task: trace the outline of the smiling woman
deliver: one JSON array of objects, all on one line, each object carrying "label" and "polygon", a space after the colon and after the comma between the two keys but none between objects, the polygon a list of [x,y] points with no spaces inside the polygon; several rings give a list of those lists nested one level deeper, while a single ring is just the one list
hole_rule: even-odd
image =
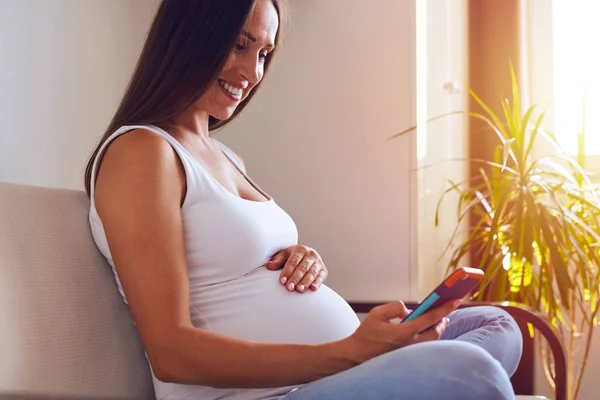
[{"label": "smiling woman", "polygon": [[[122,102],[88,163],[84,184],[89,194],[92,163],[102,145],[111,134],[123,125],[159,123],[180,114],[206,93],[208,88],[215,85],[215,79],[230,69],[232,58],[239,58],[248,61],[248,44],[252,44],[252,51],[257,45],[256,37],[247,33],[239,35],[253,5],[251,0],[238,1],[235,7],[224,12],[226,6],[215,1],[184,2],[173,0],[162,2],[149,33],[141,55]],[[248,89],[244,97],[228,116],[209,116],[209,129],[215,129],[224,125],[242,111],[254,94]],[[261,76],[269,69],[275,46],[281,39],[281,31],[277,36],[269,32],[274,40],[264,44],[265,48],[259,50],[262,61]],[[271,1],[277,12],[277,24],[283,29],[286,22],[286,12],[279,0]],[[256,26],[260,34],[265,35],[266,26]],[[233,48],[240,57],[231,57]],[[176,48],[171,38],[177,38]],[[161,70],[160,79],[157,74]],[[255,86],[260,84],[259,78]],[[188,16],[193,15],[197,20]]]},{"label": "smiling woman", "polygon": [[[163,0],[124,99],[88,164],[85,183],[90,197],[89,219],[94,241],[113,269],[118,288],[129,307],[152,369],[156,396],[160,399],[315,399],[366,399],[376,390],[378,399],[414,398],[416,394],[426,398],[439,398],[449,392],[464,400],[484,398],[504,399],[512,396],[509,379],[519,360],[521,333],[513,320],[500,310],[486,308],[453,312],[459,304],[452,301],[401,325],[390,322],[409,315],[404,303],[394,302],[373,309],[362,324],[344,299],[324,284],[328,271],[316,250],[297,243],[298,233],[293,219],[249,177],[239,156],[209,133],[230,121],[244,108],[261,83],[281,38],[283,11],[280,0]],[[455,386],[456,380],[473,381],[477,371],[477,384]],[[422,377],[435,375],[435,386]],[[444,353],[441,361],[432,356]]]}]

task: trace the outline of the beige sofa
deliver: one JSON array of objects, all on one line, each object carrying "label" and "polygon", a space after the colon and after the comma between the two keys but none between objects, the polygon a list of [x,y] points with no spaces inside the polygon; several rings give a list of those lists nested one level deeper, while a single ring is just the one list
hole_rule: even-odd
[{"label": "beige sofa", "polygon": [[0,183],[0,393],[31,393],[35,394],[112,399],[154,399],[151,377],[144,353],[127,309],[118,292],[110,268],[96,248],[89,231],[88,218],[89,202],[84,192],[13,185]]},{"label": "beige sofa", "polygon": [[84,192],[60,189],[51,189],[0,183],[0,398],[14,398],[19,394],[38,395],[42,398],[115,399],[153,399],[154,395],[149,368],[128,311],[117,290],[110,268],[95,246],[88,228],[88,212],[89,202]]}]

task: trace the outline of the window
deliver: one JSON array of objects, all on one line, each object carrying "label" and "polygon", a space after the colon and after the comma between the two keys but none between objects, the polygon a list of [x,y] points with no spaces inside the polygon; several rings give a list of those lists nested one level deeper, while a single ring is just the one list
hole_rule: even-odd
[{"label": "window", "polygon": [[552,0],[551,5],[552,27],[551,42],[552,50],[554,118],[553,129],[562,145],[569,154],[577,154],[579,133],[584,125],[586,134],[583,138],[586,156],[600,156],[600,55],[594,42],[600,37],[600,24],[598,20],[599,5],[595,1],[585,0]]}]

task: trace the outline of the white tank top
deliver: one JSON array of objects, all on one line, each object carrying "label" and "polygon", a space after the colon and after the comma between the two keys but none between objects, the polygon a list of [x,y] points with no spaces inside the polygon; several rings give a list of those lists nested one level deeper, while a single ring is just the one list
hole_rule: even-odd
[{"label": "white tank top", "polygon": [[[102,223],[95,207],[94,196],[94,185],[98,161],[110,142],[120,135],[132,130],[141,128],[152,132],[168,141],[180,158],[186,174],[187,190],[185,200],[181,207],[190,287],[190,314],[193,325],[197,328],[253,341],[276,343],[317,344],[339,340],[352,334],[359,325],[359,320],[347,303],[336,293],[324,284],[317,292],[310,291],[303,293],[289,292],[278,282],[279,272],[266,269],[263,265],[279,250],[297,244],[297,230],[292,218],[265,193],[268,201],[259,202],[244,199],[227,190],[172,136],[155,125],[124,126],[111,135],[101,148],[95,161],[91,179],[91,203],[89,216],[92,233],[97,246],[112,267],[119,290],[126,301],[110,252]],[[221,389],[203,386],[166,383],[159,381],[152,375],[157,399],[216,399],[231,398],[249,400],[280,398],[295,387],[258,389]],[[247,176],[241,162],[231,150],[219,142],[224,153],[241,173],[259,190],[258,186]]]}]

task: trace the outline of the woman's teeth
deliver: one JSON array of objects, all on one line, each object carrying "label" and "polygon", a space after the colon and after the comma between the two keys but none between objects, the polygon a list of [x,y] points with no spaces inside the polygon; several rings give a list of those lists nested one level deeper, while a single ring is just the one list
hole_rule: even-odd
[{"label": "woman's teeth", "polygon": [[242,92],[242,89],[233,87],[226,82],[224,81],[219,81],[220,85],[226,90],[230,93],[237,97],[241,96]]}]

